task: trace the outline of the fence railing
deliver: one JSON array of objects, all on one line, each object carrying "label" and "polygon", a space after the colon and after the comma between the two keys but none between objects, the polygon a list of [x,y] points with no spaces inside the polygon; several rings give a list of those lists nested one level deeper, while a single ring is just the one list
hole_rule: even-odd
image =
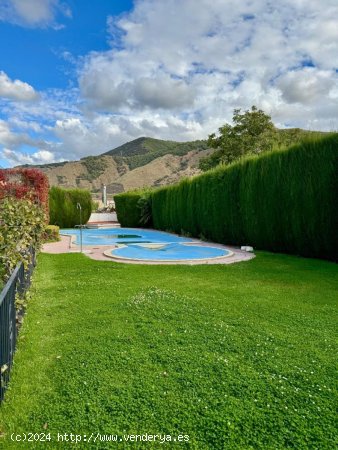
[{"label": "fence railing", "polygon": [[35,254],[34,250],[30,250],[32,255],[32,261],[29,266],[25,269],[22,263],[18,264],[0,294],[0,404],[2,401],[10,379],[10,374],[13,363],[13,359],[16,346],[16,341],[18,330],[17,314],[15,301],[17,296],[22,297],[28,288],[30,284],[31,275],[35,265]]}]

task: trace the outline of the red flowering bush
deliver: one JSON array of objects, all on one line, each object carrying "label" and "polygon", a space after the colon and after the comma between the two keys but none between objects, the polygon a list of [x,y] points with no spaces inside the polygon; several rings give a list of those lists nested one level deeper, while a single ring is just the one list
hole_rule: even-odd
[{"label": "red flowering bush", "polygon": [[19,169],[0,169],[0,200],[9,197],[14,197],[18,199],[29,198],[32,202],[41,204],[44,208],[48,220],[48,214],[49,210],[48,203],[48,196],[49,184],[47,176],[42,172],[36,169],[31,169],[21,168]]},{"label": "red flowering bush", "polygon": [[0,277],[4,281],[9,277],[12,271],[18,262],[22,261],[25,265],[30,264],[32,256],[29,250],[31,246],[36,250],[40,248],[42,235],[49,217],[48,194],[48,190],[49,186],[48,179],[41,171],[34,169],[0,169]]}]

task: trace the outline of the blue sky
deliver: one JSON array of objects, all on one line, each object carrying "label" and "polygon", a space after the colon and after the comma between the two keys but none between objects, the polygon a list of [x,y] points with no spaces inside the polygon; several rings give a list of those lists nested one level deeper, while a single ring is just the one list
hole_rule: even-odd
[{"label": "blue sky", "polygon": [[338,5],[336,0],[280,0],[276,3],[265,0],[179,0],[98,0],[0,0],[0,166],[7,167],[25,163],[34,164],[71,160],[102,153],[127,141],[143,136],[183,141],[206,138],[232,117],[233,108],[248,109],[254,104],[269,113],[277,126],[324,130],[337,130],[338,112]]},{"label": "blue sky", "polygon": [[50,88],[66,89],[71,84],[76,83],[76,75],[69,66],[69,62],[65,61],[62,55],[66,52],[70,52],[74,58],[78,58],[92,51],[104,51],[110,48],[107,41],[107,16],[112,15],[118,15],[132,8],[132,2],[127,0],[114,1],[110,0],[100,0],[96,2],[89,0],[66,1],[71,11],[71,17],[66,16],[60,12],[56,14],[56,21],[64,28],[47,27],[39,28],[35,27],[19,26],[14,23],[4,22],[0,23],[0,52],[1,70],[5,71],[11,79],[21,79],[33,86],[38,90],[44,90]]}]

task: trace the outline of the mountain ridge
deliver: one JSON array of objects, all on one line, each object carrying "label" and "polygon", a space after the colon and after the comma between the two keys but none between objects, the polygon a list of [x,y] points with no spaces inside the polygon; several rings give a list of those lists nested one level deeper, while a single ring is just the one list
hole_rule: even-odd
[{"label": "mountain ridge", "polygon": [[[160,186],[175,183],[183,177],[189,177],[201,173],[199,166],[200,160],[211,154],[214,150],[210,149],[206,140],[200,140],[183,142],[162,140],[143,136],[96,156],[87,156],[75,161],[67,161],[38,165],[27,165],[19,167],[35,167],[43,171],[48,177],[51,186],[58,186],[66,188],[72,188],[76,187],[88,189],[93,193],[99,192],[104,183],[107,187],[107,193],[114,194],[132,189]],[[291,128],[277,130],[280,145],[288,146],[316,133],[320,135],[324,133]]]},{"label": "mountain ridge", "polygon": [[76,187],[88,189],[94,193],[100,191],[102,184],[106,184],[108,193],[114,194],[131,189],[158,186],[174,183],[184,176],[191,176],[200,172],[198,165],[200,159],[212,152],[208,148],[207,141],[202,140],[185,142],[167,141],[143,136],[96,156],[87,156],[75,161],[67,161],[35,165],[25,165],[20,167],[35,167],[43,171],[48,177],[51,186],[59,186],[67,188],[72,188]]}]

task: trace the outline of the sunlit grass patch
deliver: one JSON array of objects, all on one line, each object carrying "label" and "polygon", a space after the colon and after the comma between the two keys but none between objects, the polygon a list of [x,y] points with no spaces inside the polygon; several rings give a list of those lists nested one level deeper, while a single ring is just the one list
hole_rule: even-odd
[{"label": "sunlit grass patch", "polygon": [[[253,261],[227,266],[157,266],[129,265],[94,261],[81,255],[40,255],[32,296],[21,333],[10,390],[0,411],[2,438],[5,448],[47,448],[13,443],[9,439],[12,432],[50,432],[54,437],[59,432],[132,434],[157,433],[189,435],[189,442],[161,444],[161,448],[218,449],[332,449],[335,445],[334,411],[335,367],[335,319],[338,278],[337,266],[326,262],[262,253]],[[77,448],[102,448],[102,444],[82,443]],[[148,443],[133,448],[158,448],[158,444]],[[48,448],[60,448],[56,442],[50,442]],[[73,444],[63,442],[61,448],[71,448]]]}]

